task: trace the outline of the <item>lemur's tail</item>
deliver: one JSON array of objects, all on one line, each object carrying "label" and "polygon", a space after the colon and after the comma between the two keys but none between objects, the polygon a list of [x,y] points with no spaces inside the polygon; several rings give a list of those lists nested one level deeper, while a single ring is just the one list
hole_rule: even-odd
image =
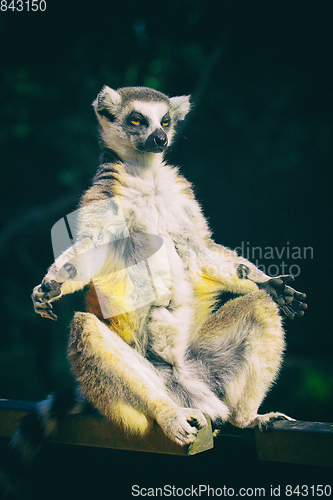
[{"label": "lemur's tail", "polygon": [[86,408],[88,404],[81,389],[78,387],[48,395],[46,399],[36,404],[32,412],[23,417],[4,454],[0,459],[0,498],[14,498],[18,490],[21,477],[26,467],[33,462],[34,459],[41,449],[45,440],[49,436],[56,426],[58,420],[62,417],[68,414],[80,413]]}]

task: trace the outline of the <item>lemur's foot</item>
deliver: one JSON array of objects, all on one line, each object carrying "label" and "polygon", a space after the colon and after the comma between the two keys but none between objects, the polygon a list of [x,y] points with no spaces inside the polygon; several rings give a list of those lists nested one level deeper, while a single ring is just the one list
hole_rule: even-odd
[{"label": "lemur's foot", "polygon": [[272,429],[273,429],[273,423],[276,421],[281,420],[285,420],[294,421],[296,420],[282,413],[278,412],[270,412],[270,413],[259,415],[254,419],[250,426],[251,427],[257,427],[262,431],[268,431]]},{"label": "lemur's foot", "polygon": [[59,283],[54,280],[48,278],[44,278],[41,284],[37,286],[33,289],[32,298],[33,303],[35,312],[42,316],[53,320],[57,320],[57,315],[52,311],[52,307],[51,300],[53,300],[61,294],[61,287]]},{"label": "lemur's foot", "polygon": [[159,424],[167,436],[178,444],[183,445],[189,444],[195,441],[199,429],[200,429],[208,424],[203,414],[198,410],[194,409],[180,408],[176,409],[168,409],[159,414],[156,419]]}]

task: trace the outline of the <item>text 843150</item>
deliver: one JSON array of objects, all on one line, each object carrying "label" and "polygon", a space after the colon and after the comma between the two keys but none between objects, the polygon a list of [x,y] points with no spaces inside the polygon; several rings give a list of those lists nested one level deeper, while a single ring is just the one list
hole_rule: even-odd
[{"label": "text 843150", "polygon": [[35,12],[39,11],[44,12],[47,7],[46,0],[1,0],[0,7],[1,12],[10,11],[14,11],[18,12],[27,11]]}]

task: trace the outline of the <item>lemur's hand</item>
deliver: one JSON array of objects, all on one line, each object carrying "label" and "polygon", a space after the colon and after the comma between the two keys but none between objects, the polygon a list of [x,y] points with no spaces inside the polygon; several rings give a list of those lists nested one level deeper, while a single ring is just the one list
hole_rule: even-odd
[{"label": "lemur's hand", "polygon": [[266,291],[273,299],[288,318],[293,319],[296,315],[300,317],[304,315],[305,310],[307,309],[307,305],[303,302],[306,298],[306,294],[297,291],[286,284],[289,281],[295,281],[292,275],[283,275],[268,280],[268,281],[261,283],[257,283],[258,287]]},{"label": "lemur's hand", "polygon": [[240,264],[237,269],[237,274],[240,279],[249,279],[255,282],[259,289],[265,290],[268,295],[273,299],[288,318],[293,319],[296,315],[300,317],[304,315],[305,310],[307,309],[307,305],[303,302],[306,298],[306,294],[297,291],[285,284],[289,281],[294,281],[294,277],[291,275],[281,275],[263,282],[259,282],[255,279],[251,279],[250,274],[250,270],[248,266],[244,264]]},{"label": "lemur's hand", "polygon": [[59,283],[54,280],[48,278],[44,278],[41,284],[37,286],[33,289],[32,298],[33,303],[35,312],[39,314],[44,317],[54,320],[58,319],[56,314],[52,310],[52,306],[51,301],[53,300],[61,294],[61,287]]}]

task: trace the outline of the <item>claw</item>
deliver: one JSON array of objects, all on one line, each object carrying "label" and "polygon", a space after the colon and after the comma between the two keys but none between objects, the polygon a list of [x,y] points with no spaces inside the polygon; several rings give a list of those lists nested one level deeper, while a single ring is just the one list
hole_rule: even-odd
[{"label": "claw", "polygon": [[203,427],[202,423],[199,422],[197,418],[192,417],[192,418],[188,420],[189,425],[192,427],[194,427],[199,430]]}]

